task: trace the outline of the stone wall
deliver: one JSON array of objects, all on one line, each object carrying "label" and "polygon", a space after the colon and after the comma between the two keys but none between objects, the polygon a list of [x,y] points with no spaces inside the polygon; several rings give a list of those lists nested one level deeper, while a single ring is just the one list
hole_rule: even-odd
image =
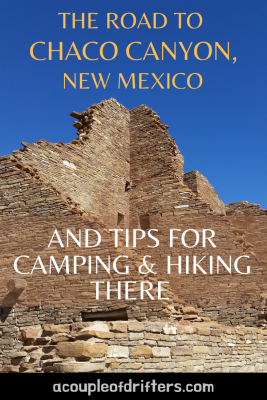
[{"label": "stone wall", "polygon": [[92,106],[81,114],[73,113],[80,118],[74,125],[78,130],[78,137],[68,144],[58,143],[49,143],[44,140],[31,144],[23,142],[24,149],[13,152],[15,157],[23,164],[29,164],[38,171],[39,176],[46,182],[50,184],[80,206],[82,210],[91,215],[100,216],[108,222],[110,226],[116,227],[118,223],[118,214],[123,215],[126,223],[129,215],[129,193],[126,189],[127,184],[130,180],[130,153],[129,148],[130,144],[129,129],[129,111],[112,99]]},{"label": "stone wall", "polygon": [[194,170],[187,173],[185,173],[183,178],[184,182],[194,193],[199,195],[206,203],[210,204],[211,210],[217,214],[221,215],[225,215],[225,206],[223,202],[219,199],[217,191],[215,192],[213,187],[204,176],[197,171]]},{"label": "stone wall", "polygon": [[225,326],[219,326],[215,323],[208,322],[180,324],[176,322],[165,320],[139,322],[135,320],[128,321],[104,321],[76,322],[71,324],[55,325],[46,325],[32,329],[20,331],[16,345],[3,361],[2,372],[9,372],[155,372],[267,372],[267,332],[256,328],[233,328]]},{"label": "stone wall", "polygon": [[28,216],[39,215],[43,216],[57,214],[59,215],[66,214],[71,210],[78,212],[77,204],[62,194],[54,187],[50,184],[44,183],[36,169],[20,162],[10,155],[0,157],[0,216]]},{"label": "stone wall", "polygon": [[[32,306],[44,306],[59,305],[63,307],[72,305],[77,306],[88,305],[100,307],[107,303],[107,282],[112,290],[117,288],[117,292],[110,290],[109,307],[118,304],[118,282],[121,282],[121,298],[119,302],[120,306],[130,305],[142,305],[144,300],[148,303],[152,302],[154,306],[171,302],[171,300],[165,301],[157,300],[158,280],[151,276],[140,274],[138,268],[142,263],[142,257],[132,248],[126,248],[124,238],[120,240],[119,247],[115,247],[114,233],[106,229],[104,224],[97,217],[81,216],[76,214],[41,217],[0,217],[0,269],[2,278],[0,284],[0,306],[5,307],[16,304]],[[97,230],[101,236],[101,244],[95,248],[85,247],[85,229]],[[8,290],[8,281],[17,278],[22,278],[27,281],[27,288],[20,294]],[[153,284],[152,294],[155,300],[151,300],[147,294],[142,301],[140,283],[144,280]],[[59,243],[53,243],[48,247],[56,228],[64,246],[63,248]],[[128,287],[130,293],[129,297],[137,300],[125,300],[125,281],[131,281]],[[67,229],[69,229],[77,240],[81,239],[81,248],[70,235],[67,248]],[[88,242],[88,246],[93,246],[97,240],[96,234],[92,232]],[[14,270],[14,260],[22,255],[27,256],[18,261],[18,268],[22,276]],[[99,300],[96,301],[96,281],[104,282],[99,291]],[[113,261],[118,257],[124,255],[129,258],[117,260],[116,271],[113,267]],[[167,287],[166,297],[173,298],[173,293],[170,287]],[[74,256],[83,257],[78,259],[78,267],[74,269]],[[106,268],[98,261],[96,270],[96,256],[100,257]],[[52,255],[57,264],[57,268],[51,261]],[[68,259],[68,271],[66,261],[62,262],[67,255]],[[32,273],[33,265],[37,262],[37,267]],[[43,270],[39,260],[36,262],[39,256],[42,262]],[[125,274],[127,265],[130,271]],[[91,266],[89,266],[89,257],[91,257]]]},{"label": "stone wall", "polygon": [[262,215],[267,215],[267,210],[261,209],[259,204],[256,204],[250,203],[246,201],[242,201],[240,202],[230,203],[225,206],[226,210],[226,215],[232,216],[243,215],[255,215],[253,216]]},{"label": "stone wall", "polygon": [[130,202],[131,212],[132,215],[137,215],[167,212],[171,210],[173,212],[173,204],[176,200],[176,193],[183,176],[183,157],[180,153],[174,140],[168,135],[166,125],[164,125],[154,111],[143,105],[136,108],[130,112],[131,162],[131,176],[132,186]]},{"label": "stone wall", "polygon": [[[238,324],[245,317],[248,309],[267,306],[265,303],[267,286],[266,252],[265,248],[266,239],[264,235],[259,242],[258,237],[263,231],[264,221],[261,226],[257,221],[253,221],[260,230],[258,234],[252,220],[257,217],[242,217],[242,224],[247,226],[247,230],[242,229],[232,218],[213,215],[208,216],[191,214],[178,216],[150,216],[150,228],[159,230],[154,235],[158,238],[160,243],[158,247],[151,249],[147,247],[156,244],[150,239],[143,239],[135,250],[142,255],[151,254],[158,280],[168,281],[174,295],[193,306],[203,308],[213,307],[217,309],[222,308],[225,322],[236,324],[236,319],[239,319]],[[181,238],[182,234],[190,229],[199,234],[199,244],[194,247],[185,247],[182,243]],[[211,241],[216,245],[215,249],[208,241],[203,248],[203,229],[211,229],[216,233]],[[188,246],[194,246],[196,239],[196,234],[189,231],[186,236],[186,242]],[[178,229],[174,234],[174,246],[170,248],[170,229]],[[228,267],[231,263],[231,274],[220,261],[216,261],[219,255]],[[239,273],[234,267],[234,262],[241,256],[247,256],[238,262]],[[197,268],[194,273],[193,260],[194,256],[202,269]],[[172,265],[170,274],[167,274],[168,256]],[[253,325],[257,323],[257,317],[253,311],[249,322],[254,318]],[[236,317],[235,309],[239,309],[240,318]],[[246,274],[248,264],[250,268],[250,273]],[[250,239],[253,234],[255,235],[254,241]],[[181,262],[181,273],[178,266]],[[220,317],[215,313],[215,318]],[[213,269],[209,268],[212,263]],[[246,222],[246,218],[251,220]]]},{"label": "stone wall", "polygon": [[[14,156],[0,157],[0,269],[1,273],[0,292],[0,303],[5,315],[7,308],[11,310],[1,326],[2,340],[1,345],[9,346],[10,338],[17,339],[12,333],[13,326],[20,331],[23,326],[31,326],[31,316],[35,316],[33,325],[41,326],[48,321],[54,324],[75,322],[75,318],[81,318],[81,309],[88,312],[95,307],[100,310],[107,305],[105,288],[100,290],[100,299],[96,303],[95,288],[90,281],[101,280],[110,283],[112,289],[118,289],[118,282],[133,281],[131,293],[136,300],[119,299],[116,291],[110,293],[109,307],[129,308],[148,306],[152,310],[140,313],[142,318],[162,318],[161,312],[166,316],[168,304],[187,304],[195,306],[203,317],[215,319],[220,323],[235,325],[265,326],[267,301],[266,212],[257,205],[243,202],[226,205],[227,217],[224,216],[224,206],[207,179],[196,171],[183,174],[183,158],[167,129],[155,112],[143,105],[131,111],[118,104],[113,98],[86,109],[83,113],[73,112],[72,116],[78,120],[73,125],[78,131],[78,137],[70,143],[49,143],[44,140],[31,144],[22,142],[24,148],[14,152]],[[49,268],[49,259],[52,254],[60,265],[64,256],[99,256],[107,263],[109,255],[113,259],[120,255],[127,255],[131,272],[127,276],[115,274],[113,270],[109,275],[102,267],[100,273],[88,272],[88,265],[79,266],[77,273],[73,273],[73,264],[69,265],[72,273],[67,274],[66,269],[46,275],[40,270],[23,276],[28,288],[20,291],[9,290],[9,283],[18,277],[13,265],[15,258],[26,253],[30,258],[19,263],[22,272],[30,271],[38,255],[44,260],[45,266]],[[241,275],[234,271],[231,275],[222,268],[219,274],[188,273],[177,274],[177,266],[169,276],[166,270],[167,255],[171,256],[174,264],[179,256],[202,257],[219,255],[225,260],[243,255],[250,256],[251,275]],[[169,249],[169,232],[171,228],[197,230],[201,236],[203,228],[215,230],[217,248],[207,247],[185,248],[176,242],[175,248]],[[125,238],[121,237],[118,248],[114,248],[114,239],[108,230],[117,226],[159,230],[160,246],[154,249],[147,249],[148,241],[142,240],[136,249],[126,246]],[[56,227],[63,237],[69,228],[78,238],[79,230],[92,229],[99,230],[103,236],[102,245],[96,249],[79,248],[73,241],[68,249],[55,245],[47,247]],[[164,293],[170,300],[140,299],[140,282],[145,279],[154,285],[151,294],[157,299],[159,280],[169,282]],[[157,274],[140,275],[138,268],[146,254],[152,255]],[[209,267],[205,259],[200,266],[208,271]],[[20,310],[14,318],[16,305]],[[119,268],[125,268],[125,263],[119,263]],[[70,307],[81,307],[78,312]],[[189,245],[195,238],[189,236]],[[8,351],[14,351],[13,344]]]}]

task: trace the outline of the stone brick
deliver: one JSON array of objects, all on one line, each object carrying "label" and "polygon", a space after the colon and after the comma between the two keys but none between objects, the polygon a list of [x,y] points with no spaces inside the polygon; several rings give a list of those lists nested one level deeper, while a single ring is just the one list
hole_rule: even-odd
[{"label": "stone brick", "polygon": [[48,335],[52,335],[57,333],[61,333],[63,332],[68,333],[70,330],[70,325],[68,324],[64,324],[62,325],[45,325],[43,329],[44,334]]},{"label": "stone brick", "polygon": [[96,357],[96,356],[100,357],[105,355],[107,351],[108,347],[109,346],[103,343],[96,343],[92,345],[92,344],[84,342],[59,342],[56,346],[57,353],[59,356],[68,357],[84,358],[85,357]]},{"label": "stone brick", "polygon": [[221,351],[220,348],[216,347],[208,347],[208,354],[212,356],[216,356],[220,354]]},{"label": "stone brick", "polygon": [[126,339],[128,338],[128,334],[126,333],[115,333],[114,336],[115,339]]},{"label": "stone brick", "polygon": [[137,370],[141,368],[142,366],[142,364],[140,363],[124,363],[122,364],[121,364],[119,368],[122,369],[129,370],[127,369]]},{"label": "stone brick", "polygon": [[198,314],[198,311],[193,307],[183,307],[182,310],[183,314]]},{"label": "stone brick", "polygon": [[136,358],[137,357],[143,357],[148,358],[152,357],[152,350],[150,346],[144,345],[142,346],[137,346],[133,348],[130,349],[132,355]]},{"label": "stone brick", "polygon": [[174,346],[176,347],[171,347],[171,351],[172,355],[178,356],[183,355],[191,355],[193,354],[193,350],[190,347],[186,346]]},{"label": "stone brick", "polygon": [[127,332],[128,323],[127,322],[119,321],[113,321],[108,323],[109,328],[111,331],[125,333]]},{"label": "stone brick", "polygon": [[100,363],[82,362],[78,362],[76,363],[70,363],[54,364],[53,368],[55,372],[76,373],[83,372],[100,372],[104,371],[105,367],[105,363]]},{"label": "stone brick", "polygon": [[166,334],[172,335],[177,333],[177,328],[172,326],[168,324],[167,324],[163,326],[163,332]]},{"label": "stone brick", "polygon": [[206,346],[193,346],[193,353],[196,354],[208,353],[208,347]]},{"label": "stone brick", "polygon": [[129,356],[129,348],[125,346],[112,345],[108,347],[107,353],[107,357],[125,358],[128,358]]},{"label": "stone brick", "polygon": [[209,336],[210,334],[210,329],[206,327],[198,327],[197,329],[197,333],[200,335]]},{"label": "stone brick", "polygon": [[84,339],[92,337],[94,337],[102,339],[113,339],[115,334],[113,332],[101,331],[95,331],[89,328],[85,328],[81,330],[82,331],[72,333],[71,337],[75,339],[76,340]]},{"label": "stone brick", "polygon": [[129,340],[139,340],[144,338],[144,333],[140,332],[130,332],[129,335]]},{"label": "stone brick", "polygon": [[144,324],[141,322],[133,321],[129,321],[128,324],[128,329],[129,331],[138,332],[144,331]]},{"label": "stone brick", "polygon": [[28,329],[30,330],[25,330],[21,331],[19,335],[18,336],[18,340],[23,341],[29,340],[33,340],[41,336],[42,332],[42,329]]},{"label": "stone brick", "polygon": [[101,321],[97,321],[88,327],[83,328],[82,331],[91,331],[89,330],[100,332],[109,332],[109,328],[108,324]]},{"label": "stone brick", "polygon": [[162,330],[162,325],[159,323],[145,322],[145,330],[149,332],[156,332],[160,333]]},{"label": "stone brick", "polygon": [[63,333],[57,333],[51,336],[51,340],[54,342],[58,342],[69,341],[69,338],[72,336],[66,333],[62,332]]},{"label": "stone brick", "polygon": [[166,347],[153,347],[152,350],[153,357],[162,357],[160,358],[169,357],[170,355],[170,348]]}]

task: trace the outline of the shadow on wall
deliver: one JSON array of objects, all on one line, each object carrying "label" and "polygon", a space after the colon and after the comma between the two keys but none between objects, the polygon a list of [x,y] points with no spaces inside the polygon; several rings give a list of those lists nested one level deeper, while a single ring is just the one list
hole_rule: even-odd
[{"label": "shadow on wall", "polygon": [[12,310],[12,307],[0,307],[0,322],[3,323],[5,322]]},{"label": "shadow on wall", "polygon": [[15,304],[20,302],[21,301],[25,300],[26,296],[26,293],[27,281],[23,279],[12,279],[8,281],[7,286],[8,292],[2,301],[0,305],[0,307],[8,308],[12,308]]}]

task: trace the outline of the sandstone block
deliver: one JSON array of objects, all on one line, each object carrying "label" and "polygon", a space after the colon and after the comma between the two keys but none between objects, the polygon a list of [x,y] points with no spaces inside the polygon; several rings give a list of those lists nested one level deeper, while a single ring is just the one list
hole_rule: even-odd
[{"label": "sandstone block", "polygon": [[[195,327],[194,329],[194,327],[189,325],[187,326],[182,325],[183,326],[179,326],[177,329],[178,332],[177,333],[193,334],[194,332]],[[182,321],[179,323],[181,324],[181,322],[185,322],[186,321]]]},{"label": "sandstone block", "polygon": [[105,367],[105,363],[97,363],[83,362],[79,362],[75,363],[71,362],[72,363],[66,363],[58,364],[60,363],[54,364],[53,368],[55,372],[64,372],[68,373],[75,372],[77,373],[82,372],[99,372],[104,371]]},{"label": "sandstone block", "polygon": [[92,344],[85,342],[59,342],[56,346],[57,353],[59,356],[68,357],[91,357],[96,356],[100,357],[105,355],[108,347],[106,344],[102,343],[96,343],[92,345]]},{"label": "sandstone block", "polygon": [[156,332],[160,333],[162,330],[162,325],[159,323],[146,322],[145,325],[145,330],[151,332]]},{"label": "sandstone block", "polygon": [[139,332],[144,330],[144,324],[141,322],[133,321],[129,321],[128,324],[128,331]]},{"label": "sandstone block", "polygon": [[219,355],[220,353],[220,348],[216,347],[208,347],[208,354],[214,356]]},{"label": "sandstone block", "polygon": [[41,348],[39,349],[37,349],[29,353],[30,358],[33,360],[40,360],[41,356],[42,358],[43,353]]},{"label": "sandstone block", "polygon": [[171,347],[171,351],[172,355],[178,356],[178,355],[182,356],[180,355],[191,355],[193,354],[193,350],[190,347],[186,346],[174,346],[176,347]]},{"label": "sandstone block", "polygon": [[152,357],[152,351],[151,347],[146,345],[141,345],[143,346],[137,346],[133,348],[131,348],[131,353],[135,358],[139,357],[143,357],[148,358]]},{"label": "sandstone block", "polygon": [[206,346],[193,346],[193,353],[196,354],[203,354],[208,353],[208,347]]},{"label": "sandstone block", "polygon": [[122,369],[124,369],[129,370],[127,369],[137,370],[141,368],[142,366],[142,364],[140,363],[125,363],[121,364],[119,368]]},{"label": "sandstone block", "polygon": [[152,349],[152,353],[154,357],[169,357],[170,355],[170,348],[166,347],[153,347]]},{"label": "sandstone block", "polygon": [[61,333],[57,333],[53,335],[52,336],[51,338],[53,342],[58,342],[69,341],[69,338],[72,337],[68,334],[63,332]]},{"label": "sandstone block", "polygon": [[20,365],[20,369],[23,371],[29,370],[33,371],[36,366],[34,364],[30,363],[23,363],[21,364]]},{"label": "sandstone block", "polygon": [[160,336],[162,335],[159,334],[147,332],[145,332],[145,339],[154,340],[160,340]]},{"label": "sandstone block", "polygon": [[90,326],[83,329],[82,330],[83,332],[86,328],[86,330],[91,330],[101,332],[101,331],[104,332],[109,332],[109,328],[107,324],[103,322],[99,321],[97,321],[91,325]]},{"label": "sandstone block", "polygon": [[87,327],[89,327],[94,323],[90,321],[86,322],[76,322],[72,324],[72,331],[77,331]]},{"label": "sandstone block", "polygon": [[140,332],[141,333],[131,332],[129,334],[129,340],[139,340],[144,338],[144,334]]},{"label": "sandstone block", "polygon": [[107,357],[114,358],[128,358],[129,356],[129,348],[125,346],[112,345],[108,347],[107,353]]},{"label": "sandstone block", "polygon": [[77,340],[77,339],[81,340],[82,339],[86,339],[92,337],[94,337],[102,339],[113,339],[115,334],[113,332],[99,331],[91,330],[90,328],[86,328],[78,332],[76,332],[72,334],[72,337]]},{"label": "sandstone block", "polygon": [[189,307],[189,306],[187,307],[183,307],[182,310],[183,314],[198,314],[198,311],[193,307]]},{"label": "sandstone block", "polygon": [[213,336],[220,336],[222,332],[222,329],[210,329],[210,335]]},{"label": "sandstone block", "polygon": [[126,333],[115,333],[114,336],[115,339],[126,339],[128,338],[128,334]]},{"label": "sandstone block", "polygon": [[128,324],[127,322],[119,321],[113,321],[108,323],[109,328],[111,331],[125,333],[127,332],[127,328]]},{"label": "sandstone block", "polygon": [[222,341],[220,337],[212,336],[210,338],[210,342],[217,342],[218,343]]},{"label": "sandstone block", "polygon": [[34,342],[34,344],[38,346],[39,345],[45,345],[49,343],[50,343],[51,339],[51,337],[49,336],[45,337],[37,337]]},{"label": "sandstone block", "polygon": [[172,335],[177,333],[177,328],[172,326],[168,324],[167,323],[164,327],[163,325],[163,331],[165,334],[169,334]]},{"label": "sandstone block", "polygon": [[64,332],[68,333],[70,330],[70,325],[68,324],[64,324],[60,325],[45,325],[43,329],[44,334],[52,335],[56,333],[60,333]]},{"label": "sandstone block", "polygon": [[199,335],[208,336],[210,335],[210,329],[206,327],[198,327],[197,330],[197,332]]},{"label": "sandstone block", "polygon": [[19,335],[18,336],[18,340],[23,341],[29,340],[33,340],[37,338],[38,337],[40,337],[42,333],[42,329],[36,328],[38,329],[30,329],[21,331]]}]

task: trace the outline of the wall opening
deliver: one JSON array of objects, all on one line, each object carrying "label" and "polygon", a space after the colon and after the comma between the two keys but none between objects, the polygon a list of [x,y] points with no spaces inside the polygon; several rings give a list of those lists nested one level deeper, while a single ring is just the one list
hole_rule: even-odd
[{"label": "wall opening", "polygon": [[119,213],[118,212],[117,225],[118,226],[119,226],[123,225],[124,219],[124,215]]},{"label": "wall opening", "polygon": [[143,231],[144,230],[150,229],[150,222],[149,215],[143,215],[139,217],[140,227]]},{"label": "wall opening", "polygon": [[130,181],[126,181],[125,186],[125,191],[126,191],[130,190],[131,186],[131,182]]},{"label": "wall opening", "polygon": [[90,321],[96,321],[100,320],[111,321],[124,320],[128,320],[128,317],[126,307],[121,309],[114,310],[110,311],[90,312],[82,312],[82,320],[83,322]]}]

